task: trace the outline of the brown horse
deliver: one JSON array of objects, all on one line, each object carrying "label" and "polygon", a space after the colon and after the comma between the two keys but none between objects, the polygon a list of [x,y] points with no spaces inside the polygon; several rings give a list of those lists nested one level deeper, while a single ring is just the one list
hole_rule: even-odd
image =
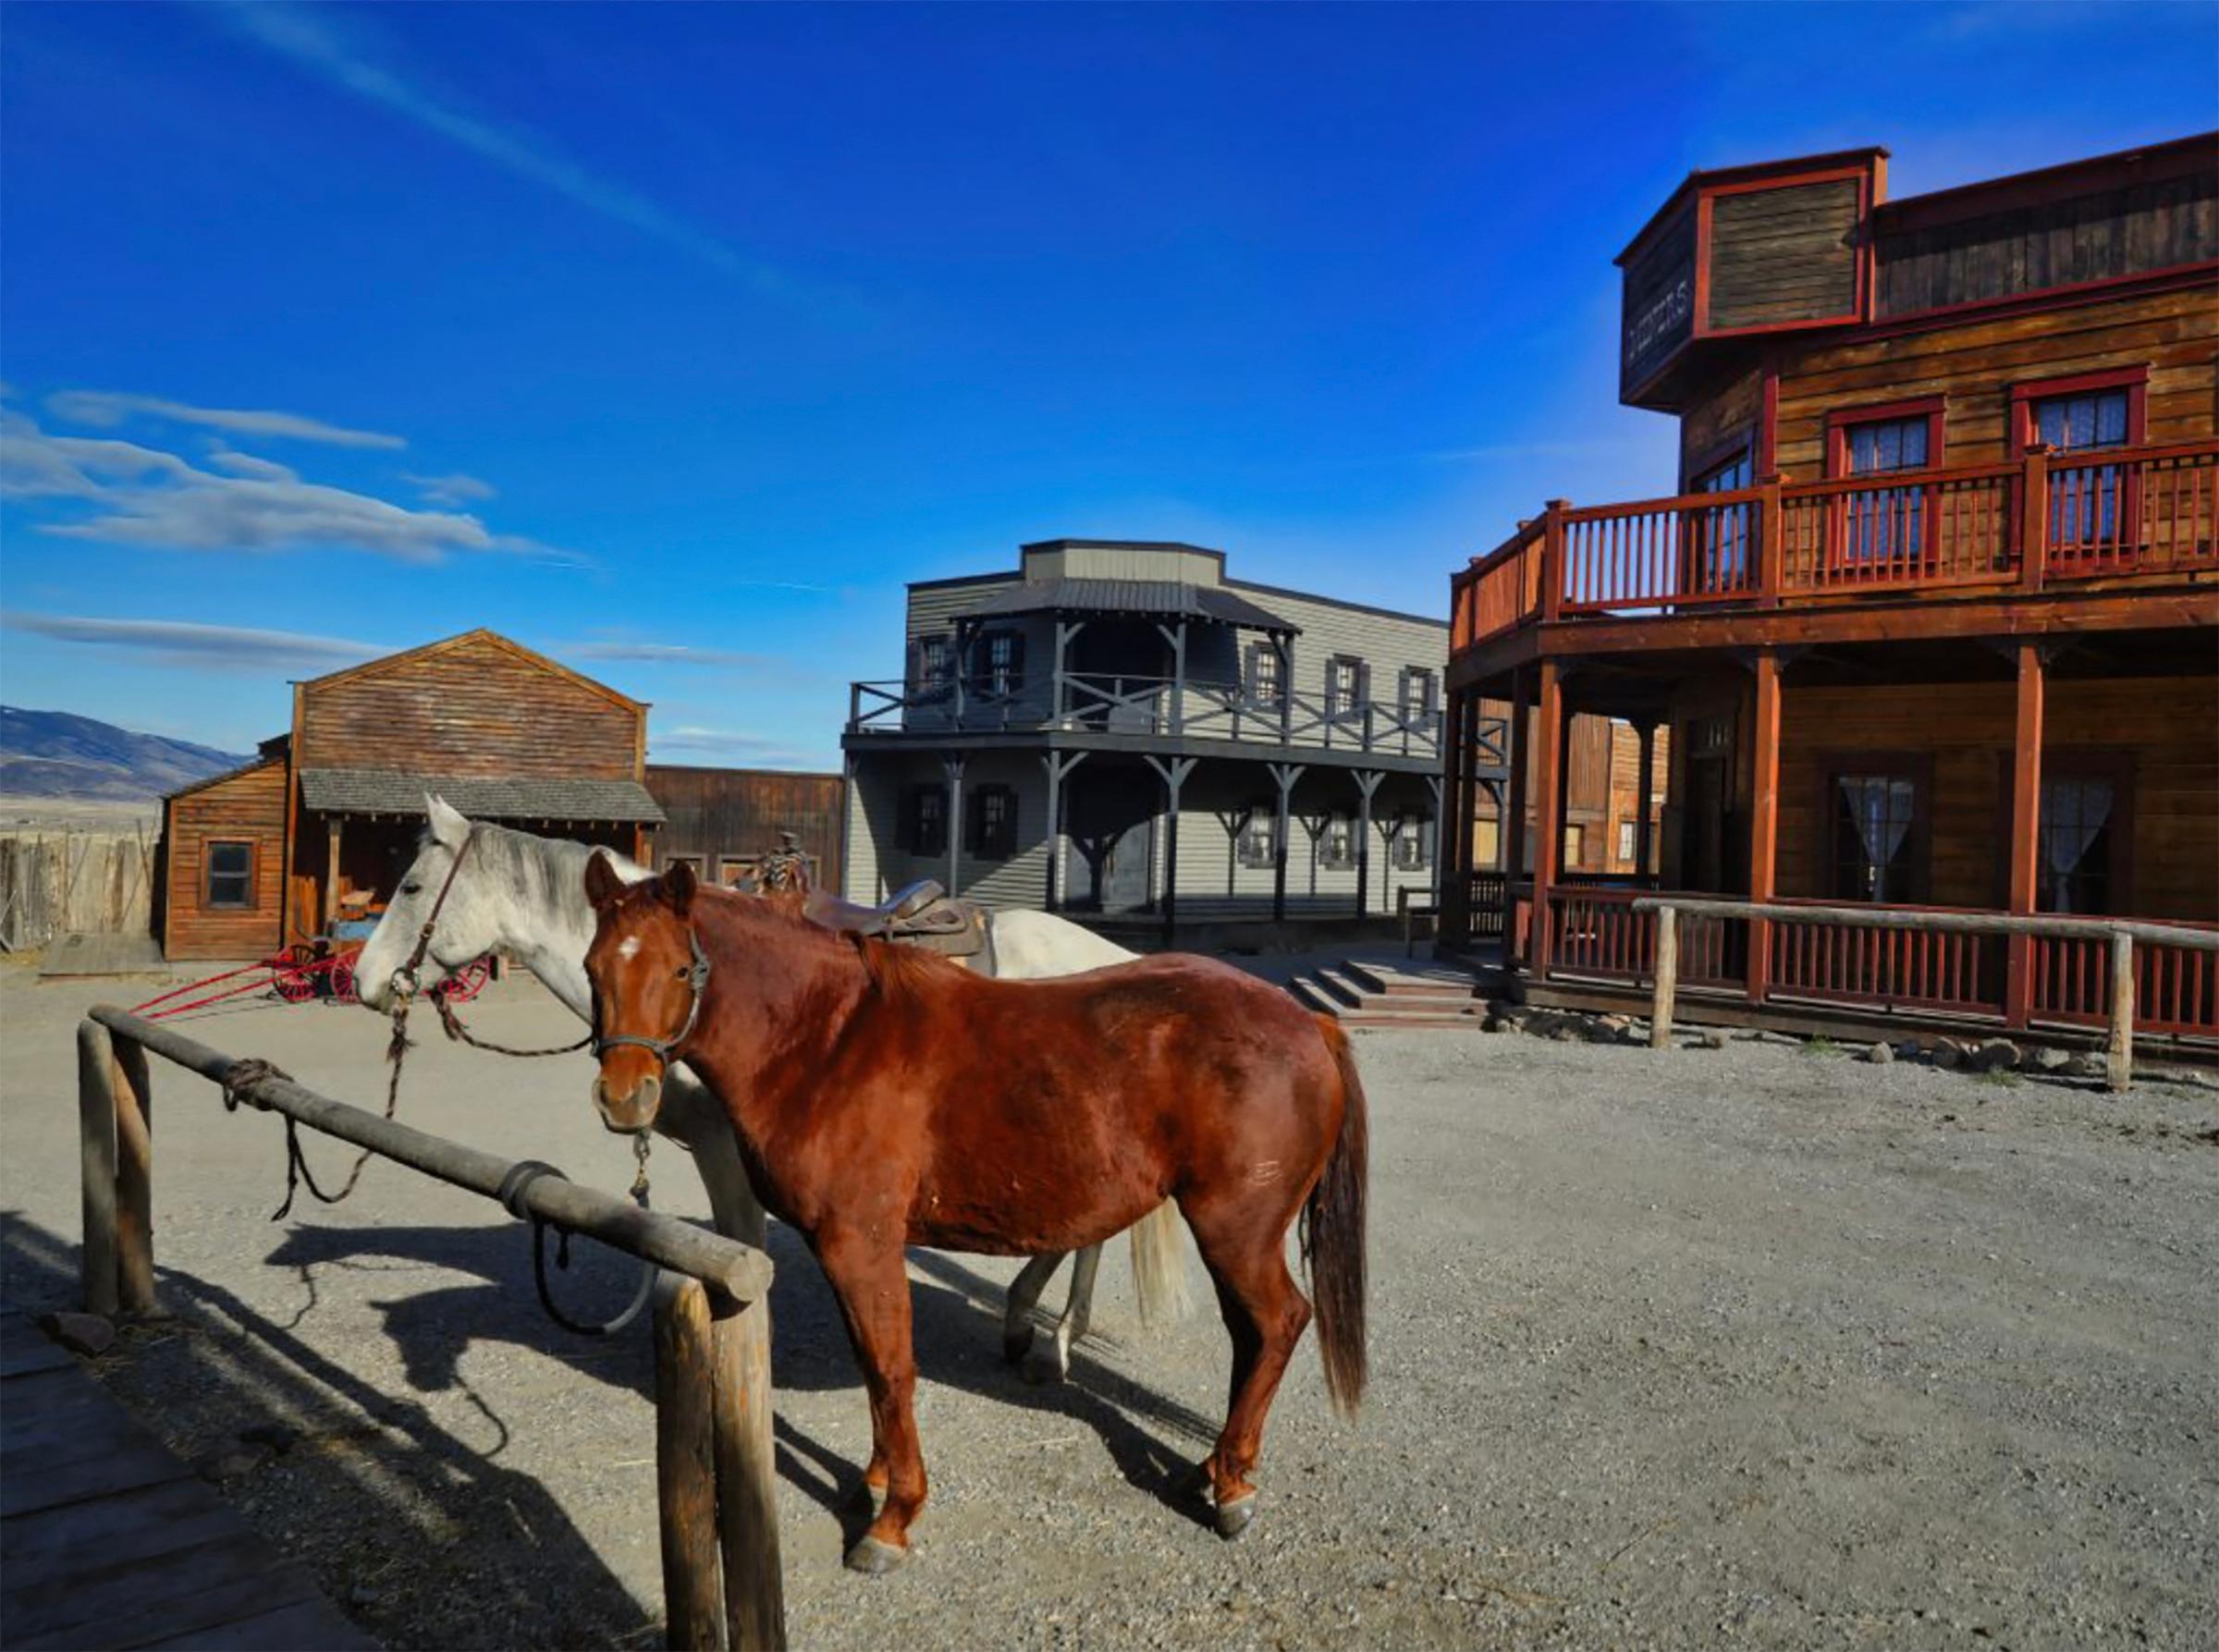
[{"label": "brown horse", "polygon": [[904,1244],[1011,1255],[1073,1250],[1121,1232],[1167,1197],[1176,1198],[1214,1281],[1233,1349],[1229,1416],[1206,1463],[1220,1534],[1237,1536],[1255,1512],[1254,1467],[1269,1405],[1312,1310],[1287,1270],[1284,1239],[1300,1213],[1329,1392],[1352,1413],[1365,1388],[1366,1102],[1344,1034],[1277,988],[1208,959],[1169,955],[1049,981],[983,979],[939,958],[814,924],[795,899],[701,892],[685,864],[629,887],[596,855],[584,878],[599,924],[585,963],[595,995],[599,1071],[593,1096],[608,1129],[631,1133],[653,1126],[667,1064],[682,1058],[731,1112],[751,1176],[765,1205],[805,1236],[838,1297],[867,1384],[875,1440],[865,1482],[885,1504],[847,1563],[875,1572],[900,1562],[927,1488],[912,1406],[915,1376]]}]

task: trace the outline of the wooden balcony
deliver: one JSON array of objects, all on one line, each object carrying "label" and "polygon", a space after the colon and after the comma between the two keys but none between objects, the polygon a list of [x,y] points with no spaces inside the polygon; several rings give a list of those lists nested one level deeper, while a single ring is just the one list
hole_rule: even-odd
[{"label": "wooden balcony", "polygon": [[[1735,628],[1691,623],[1736,616],[1780,619],[1783,610],[1816,617],[1847,638],[1873,626],[1872,608],[1965,597],[2046,598],[2213,583],[2219,571],[2219,439],[2063,456],[2038,447],[2011,461],[1804,483],[1773,479],[1749,489],[1578,508],[1558,500],[1501,546],[1452,577],[1452,656],[1457,679],[1473,680],[1472,665],[1578,652],[1610,633],[1613,647],[1732,644]],[[1750,629],[1749,640],[1775,640],[1772,625]]]}]

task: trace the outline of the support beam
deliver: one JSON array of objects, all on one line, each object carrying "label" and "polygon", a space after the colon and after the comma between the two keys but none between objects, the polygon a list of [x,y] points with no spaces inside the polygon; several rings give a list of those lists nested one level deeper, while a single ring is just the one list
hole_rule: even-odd
[{"label": "support beam", "polygon": [[1284,922],[1291,815],[1291,794],[1293,788],[1306,771],[1306,765],[1274,763],[1266,765],[1277,789],[1277,808],[1275,832],[1273,916],[1275,922]]},{"label": "support beam", "polygon": [[1066,621],[1059,617],[1054,627],[1054,649],[1051,671],[1051,721],[1055,727],[1061,728],[1071,710],[1069,689],[1070,674],[1068,661],[1070,645],[1085,629],[1085,621]]},{"label": "support beam", "polygon": [[1361,919],[1367,915],[1369,853],[1373,801],[1377,790],[1386,777],[1383,771],[1350,770],[1349,774],[1359,792],[1359,811],[1357,853],[1357,893],[1356,916]]},{"label": "support beam", "polygon": [[1528,949],[1532,977],[1546,980],[1551,962],[1552,936],[1550,917],[1550,892],[1558,880],[1563,831],[1562,789],[1559,774],[1566,719],[1560,670],[1554,659],[1545,658],[1536,666],[1538,716],[1530,742],[1539,749],[1534,781],[1538,810],[1534,852],[1531,929]]},{"label": "support beam", "polygon": [[1654,877],[1652,803],[1653,795],[1656,722],[1652,719],[1637,723],[1638,749],[1637,791],[1636,875],[1646,882]]},{"label": "support beam", "polygon": [[1167,803],[1164,875],[1161,912],[1163,939],[1167,947],[1176,940],[1176,895],[1179,823],[1182,789],[1199,760],[1191,757],[1162,759],[1151,754],[1143,757],[1165,786]]},{"label": "support beam", "polygon": [[1506,966],[1517,957],[1516,886],[1525,874],[1526,815],[1530,782],[1533,676],[1531,668],[1522,668],[1514,675],[1508,785],[1500,805],[1499,832],[1504,873],[1503,896],[1502,958]]},{"label": "support beam", "polygon": [[327,860],[322,903],[322,932],[326,935],[330,934],[338,911],[342,838],[342,816],[334,814],[327,821]]},{"label": "support beam", "polygon": [[1432,806],[1435,839],[1432,857],[1432,896],[1435,908],[1436,939],[1440,936],[1441,921],[1445,912],[1444,862],[1441,850],[1442,826],[1447,811],[1447,801],[1453,791],[1441,776],[1427,776],[1426,780]]},{"label": "support beam", "polygon": [[[2038,909],[2040,889],[2040,815],[2047,662],[2041,645],[2023,641],[2016,648],[2017,686],[2013,759],[2011,831],[2008,848],[2008,911],[2015,915],[2029,915]],[[2026,1027],[2031,1010],[2036,953],[2033,937],[2015,935],[2008,940],[2005,1005],[2006,1022],[2013,1027]]]},{"label": "support beam", "polygon": [[[1750,900],[1771,902],[1775,891],[1779,796],[1782,660],[1774,651],[1763,650],[1752,661],[1755,689],[1753,733],[1749,885]],[[1769,919],[1753,919],[1748,926],[1747,997],[1752,1004],[1762,1003],[1768,991],[1772,926]]]},{"label": "support beam", "polygon": [[1175,739],[1183,733],[1183,701],[1186,675],[1187,622],[1183,618],[1169,626],[1159,623],[1157,629],[1171,651],[1173,666],[1168,731]]},{"label": "support beam", "polygon": [[1053,914],[1060,910],[1060,867],[1065,852],[1063,783],[1088,754],[1085,752],[1064,753],[1048,752],[1039,758],[1047,773],[1047,864],[1044,876],[1044,911]]},{"label": "support beam", "polygon": [[1279,687],[1279,739],[1282,745],[1291,743],[1293,692],[1292,639],[1287,633],[1270,633],[1270,643],[1279,661],[1280,677]]},{"label": "support beam", "polygon": [[947,863],[946,891],[951,897],[961,894],[960,864],[963,830],[963,778],[967,758],[961,755],[948,755],[942,759],[948,791],[946,816],[948,838],[946,848]]},{"label": "support beam", "polygon": [[1469,863],[1472,812],[1466,793],[1473,755],[1467,747],[1469,693],[1453,689],[1447,696],[1443,727],[1443,776],[1436,785],[1435,900],[1437,908],[1437,940],[1453,936],[1458,946],[1469,938]]}]

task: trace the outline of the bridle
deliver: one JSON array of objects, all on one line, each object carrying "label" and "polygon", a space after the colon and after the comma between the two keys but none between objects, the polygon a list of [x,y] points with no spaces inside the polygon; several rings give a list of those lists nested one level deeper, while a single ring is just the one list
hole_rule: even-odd
[{"label": "bridle", "polygon": [[476,841],[477,828],[473,824],[460,848],[455,851],[448,870],[428,915],[421,928],[408,961],[392,974],[390,984],[396,995],[397,1006],[403,1005],[420,991],[421,984],[417,973],[428,952],[440,916],[464,860]]},{"label": "bridle", "polygon": [[677,973],[677,978],[689,984],[692,1000],[683,1022],[674,1034],[661,1038],[628,1034],[599,1034],[597,1013],[594,1043],[596,1056],[605,1058],[609,1049],[627,1046],[644,1048],[667,1069],[676,1058],[676,1051],[692,1036],[699,1022],[712,967],[701,945],[697,932],[689,924],[687,932],[692,953],[692,963]]}]

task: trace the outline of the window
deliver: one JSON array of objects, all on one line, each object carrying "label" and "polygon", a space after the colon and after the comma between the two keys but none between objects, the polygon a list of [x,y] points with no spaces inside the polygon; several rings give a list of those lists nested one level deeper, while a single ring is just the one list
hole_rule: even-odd
[{"label": "window", "polygon": [[[1929,469],[1942,463],[1942,399],[1931,399],[1843,411],[1830,417],[1829,469],[1834,476],[1879,476]],[[1841,502],[1842,528],[1836,542],[1838,558],[1854,565],[1915,560],[1925,552],[1928,517],[1927,489],[1919,485],[1879,488],[1847,495]]]},{"label": "window", "polygon": [[985,785],[973,789],[966,824],[967,850],[982,859],[1006,860],[1014,852],[1016,837],[1016,800],[1014,790],[1004,785]]},{"label": "window", "polygon": [[1268,868],[1277,865],[1277,824],[1276,804],[1269,802],[1251,802],[1236,837],[1236,858],[1241,867]]},{"label": "window", "polygon": [[[1698,590],[1719,591],[1737,589],[1746,583],[1750,562],[1751,506],[1745,502],[1698,510],[1690,520],[1689,548],[1693,564],[1690,572]],[[1753,485],[1753,464],[1747,447],[1735,456],[1698,474],[1688,491],[1696,493],[1722,493],[1747,489]]]},{"label": "window", "polygon": [[2131,475],[2115,464],[2082,465],[2058,462],[2059,456],[2118,448],[2142,440],[2147,370],[2139,368],[2018,386],[2014,389],[2014,443],[2042,442],[2053,450],[2049,474],[2049,543],[2052,549],[2085,557],[2103,549],[2117,550],[2132,536],[2134,503]]},{"label": "window", "polygon": [[1343,813],[1333,813],[1326,818],[1318,841],[1318,863],[1320,869],[1341,871],[1353,869],[1356,864],[1355,824],[1351,816]]},{"label": "window", "polygon": [[1283,658],[1278,647],[1269,642],[1251,643],[1248,650],[1248,694],[1251,704],[1259,709],[1278,710],[1282,704],[1284,686]]},{"label": "window", "polygon": [[698,854],[671,854],[664,856],[663,870],[667,871],[675,866],[682,863],[692,871],[698,881],[703,879],[705,868],[705,857]]},{"label": "window", "polygon": [[1563,870],[1581,869],[1585,867],[1587,849],[1587,829],[1585,824],[1567,824],[1563,830]]},{"label": "window", "polygon": [[2044,777],[2039,809],[2038,909],[2048,912],[2103,913],[2114,911],[2111,870],[2121,786],[2109,776]]},{"label": "window", "polygon": [[1646,870],[1635,864],[1637,848],[1637,823],[1632,819],[1618,823],[1616,858],[1637,872]]},{"label": "window", "polygon": [[1473,831],[1472,866],[1476,869],[1490,869],[1498,865],[1502,858],[1501,828],[1498,820],[1490,816],[1482,816],[1474,821]]},{"label": "window", "polygon": [[982,657],[979,685],[983,691],[996,696],[1008,696],[1022,687],[1024,673],[1024,637],[1014,630],[1000,630],[987,632],[982,641]]},{"label": "window", "polygon": [[947,634],[935,634],[919,639],[918,685],[920,691],[928,692],[951,687],[954,679],[952,641]]},{"label": "window", "polygon": [[1400,716],[1405,728],[1423,728],[1436,709],[1437,680],[1434,672],[1428,668],[1412,667],[1403,668],[1399,681]]},{"label": "window", "polygon": [[1881,903],[1904,901],[1915,899],[1917,840],[1922,805],[1918,777],[1906,772],[1865,771],[1835,773],[1832,789],[1833,897]]},{"label": "window", "polygon": [[210,909],[245,910],[254,908],[254,845],[250,841],[219,840],[207,843],[205,853],[206,889],[204,903]]},{"label": "window", "polygon": [[719,884],[725,887],[754,887],[757,870],[756,856],[719,856],[717,873]]},{"label": "window", "polygon": [[1356,656],[1339,655],[1329,659],[1326,675],[1326,715],[1330,717],[1342,717],[1356,714],[1360,708],[1365,666]]},{"label": "window", "polygon": [[1416,811],[1407,810],[1397,814],[1391,847],[1391,865],[1396,871],[1423,871],[1431,865],[1432,836],[1431,822]]},{"label": "window", "polygon": [[931,785],[913,788],[909,794],[904,833],[908,852],[922,856],[944,854],[947,849],[947,791],[944,786]]}]

